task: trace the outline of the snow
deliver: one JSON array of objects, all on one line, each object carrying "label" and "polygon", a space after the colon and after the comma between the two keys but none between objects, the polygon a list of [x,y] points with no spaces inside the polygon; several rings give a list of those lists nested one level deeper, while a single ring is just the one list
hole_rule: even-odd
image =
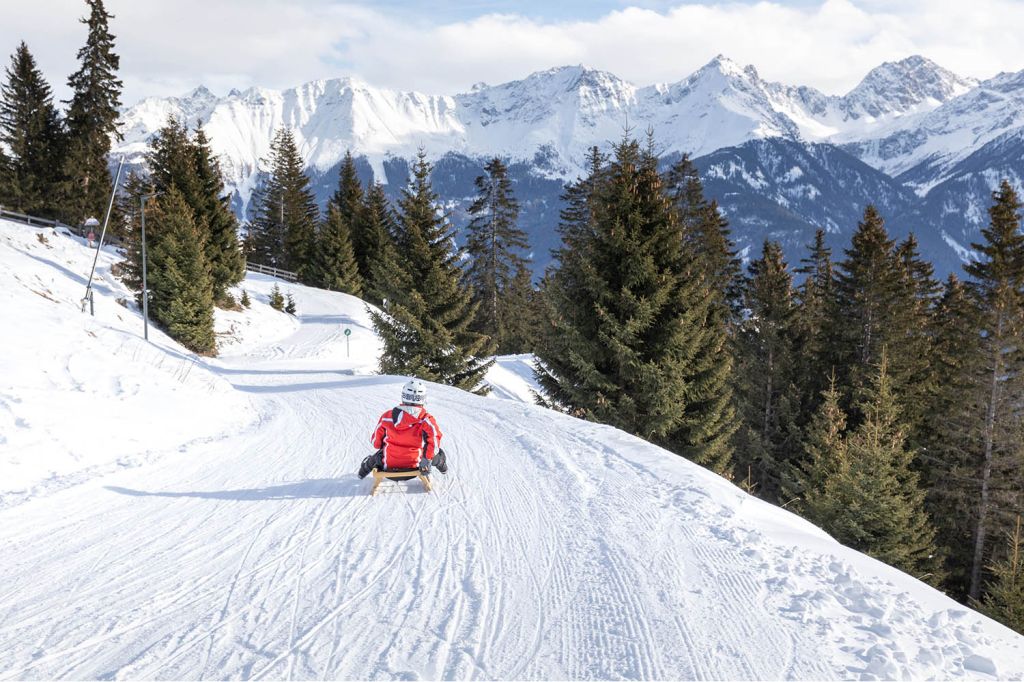
[{"label": "snow", "polygon": [[492,389],[489,395],[496,398],[518,401],[531,404],[536,403],[535,396],[541,390],[534,376],[535,358],[532,354],[497,356],[495,363],[488,372],[486,380]]},{"label": "snow", "polygon": [[[0,505],[0,678],[578,679],[583,678],[714,679],[1024,679],[1024,639],[893,568],[842,546],[799,517],[748,496],[729,482],[635,437],[516,400],[485,398],[431,383],[427,402],[444,430],[451,471],[426,495],[417,485],[391,483],[375,498],[354,474],[379,413],[393,405],[405,378],[369,374],[379,348],[366,324],[367,307],[353,297],[280,283],[296,297],[297,318],[267,310],[264,300],[274,281],[250,275],[243,285],[253,299],[252,311],[220,317],[224,353],[217,359],[191,358],[158,332],[142,343],[137,312],[113,301],[126,292],[108,275],[113,254],[103,253],[96,319],[76,308],[89,252],[78,240],[50,233],[50,249],[35,236],[51,232],[0,222],[0,321],[5,331],[0,359],[0,477],[7,491]],[[530,358],[500,358],[491,377],[506,397],[525,398]],[[17,488],[8,481],[35,476],[31,457],[52,458],[51,485]],[[88,403],[99,452],[73,415]],[[122,451],[148,454],[124,467],[117,462]],[[342,329],[352,329],[350,353]]]},{"label": "snow", "polygon": [[[679,82],[639,87],[606,72],[579,65],[552,68],[500,85],[478,84],[463,94],[435,95],[378,88],[353,77],[318,80],[281,91],[257,87],[218,98],[202,87],[182,97],[149,98],[122,112],[122,140],[114,150],[137,160],[151,137],[171,114],[204,126],[213,150],[221,160],[229,190],[237,192],[241,207],[246,206],[266,161],[274,132],[283,125],[291,128],[307,167],[323,173],[339,163],[347,149],[366,157],[377,180],[386,181],[382,165],[388,157],[413,158],[420,148],[433,160],[451,151],[478,158],[500,157],[530,162],[539,154],[546,160],[537,172],[549,177],[573,179],[581,173],[590,146],[607,147],[622,137],[624,130],[654,128],[661,153],[685,153],[695,156],[766,137],[865,144],[864,160],[884,169],[904,168],[920,155],[895,158],[871,156],[871,143],[923,124],[929,112],[969,96],[977,82],[957,76],[921,56],[879,66],[846,96],[827,96],[813,89],[763,81],[753,66],[743,66],[721,55]],[[947,139],[939,146],[948,149],[953,142]]]}]

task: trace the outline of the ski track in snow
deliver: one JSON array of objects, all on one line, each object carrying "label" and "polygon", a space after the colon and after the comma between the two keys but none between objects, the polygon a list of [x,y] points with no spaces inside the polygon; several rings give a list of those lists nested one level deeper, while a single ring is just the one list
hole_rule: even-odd
[{"label": "ski track in snow", "polygon": [[355,473],[379,414],[393,404],[403,378],[361,375],[358,363],[335,362],[341,322],[359,327],[359,320],[332,314],[334,297],[301,290],[299,327],[286,338],[207,365],[253,399],[258,418],[235,433],[195,441],[173,456],[152,456],[133,468],[113,469],[0,509],[0,679],[583,679],[860,679],[979,677],[993,666],[1003,679],[1024,679],[1024,643],[1004,630],[924,588],[904,577],[838,545],[791,516],[747,497],[719,479],[608,427],[587,425],[532,405],[483,399],[435,386],[429,404],[443,428],[452,472],[434,476],[434,491],[426,495],[416,483],[386,483],[376,498]]}]

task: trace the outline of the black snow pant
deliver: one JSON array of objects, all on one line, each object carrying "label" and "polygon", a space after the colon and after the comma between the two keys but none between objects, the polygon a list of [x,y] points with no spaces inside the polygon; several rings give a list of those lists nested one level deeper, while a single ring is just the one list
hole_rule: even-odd
[{"label": "black snow pant", "polygon": [[[359,478],[365,478],[373,469],[384,470],[383,454],[383,450],[379,450],[372,455],[366,457],[361,463],[358,474]],[[436,468],[441,474],[446,474],[448,469],[447,465],[445,452],[442,448],[435,455],[432,461],[432,466]]]}]

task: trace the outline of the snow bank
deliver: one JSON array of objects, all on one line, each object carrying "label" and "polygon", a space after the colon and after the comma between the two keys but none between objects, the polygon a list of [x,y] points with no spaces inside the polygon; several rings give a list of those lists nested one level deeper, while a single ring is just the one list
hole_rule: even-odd
[{"label": "snow bank", "polygon": [[0,506],[48,488],[58,488],[119,467],[140,465],[156,453],[186,447],[199,440],[223,436],[254,418],[248,399],[158,330],[150,326],[150,343],[143,341],[142,317],[135,309],[131,294],[109,271],[120,258],[112,247],[101,252],[94,281],[96,317],[82,312],[83,297],[95,250],[87,248],[84,241],[65,232],[0,221],[0,327],[3,345],[0,354]]}]

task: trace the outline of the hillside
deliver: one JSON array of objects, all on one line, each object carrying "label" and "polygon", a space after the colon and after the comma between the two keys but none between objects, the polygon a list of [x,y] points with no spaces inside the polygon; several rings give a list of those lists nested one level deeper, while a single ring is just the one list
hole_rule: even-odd
[{"label": "hillside", "polygon": [[[482,398],[431,384],[429,406],[443,427],[452,469],[431,494],[397,483],[375,498],[354,474],[378,415],[393,404],[404,378],[370,375],[377,347],[362,304],[351,297],[289,285],[299,307],[294,320],[264,306],[272,280],[251,276],[243,285],[254,299],[253,311],[220,316],[223,354],[215,360],[193,358],[157,332],[144,344],[137,312],[114,301],[126,293],[108,274],[115,255],[103,254],[96,319],[77,309],[89,252],[71,237],[0,221],[0,326],[4,331],[0,368],[0,537],[0,678],[211,678],[532,679],[599,678],[712,679],[1024,679],[1024,639],[906,575],[838,544],[806,521],[753,498],[713,474],[637,438],[515,400]],[[90,469],[57,461],[45,485],[10,484],[32,459],[46,459],[53,451]],[[525,397],[524,357],[501,362],[506,379],[496,378],[506,398]],[[341,330],[352,329],[350,351]]]}]

